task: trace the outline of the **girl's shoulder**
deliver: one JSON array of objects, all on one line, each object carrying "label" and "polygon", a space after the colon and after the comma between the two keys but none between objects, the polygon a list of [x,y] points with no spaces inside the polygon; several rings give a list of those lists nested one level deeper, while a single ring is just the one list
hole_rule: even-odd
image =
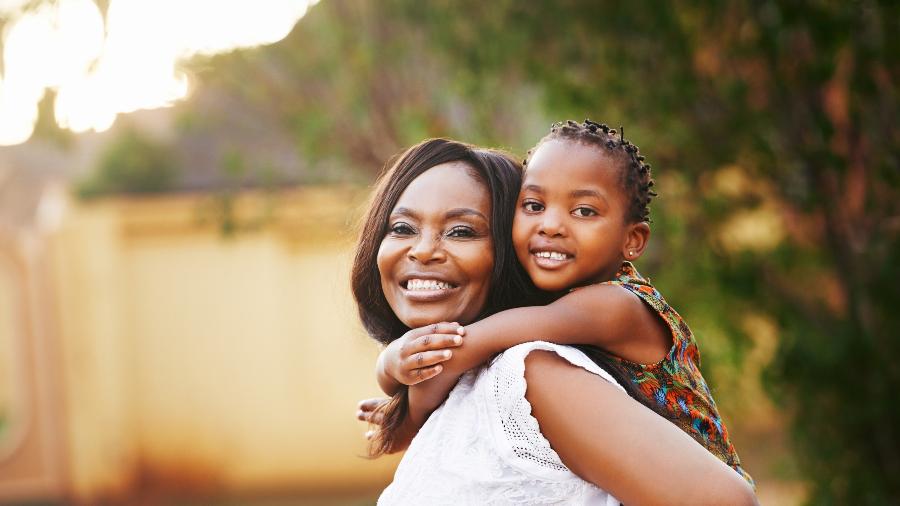
[{"label": "girl's shoulder", "polygon": [[664,302],[663,296],[651,283],[649,279],[640,274],[631,262],[625,261],[617,272],[613,279],[600,284],[604,285],[611,285],[623,287],[636,294],[643,300]]},{"label": "girl's shoulder", "polygon": [[626,261],[619,270],[615,278],[603,284],[621,287],[637,296],[665,325],[672,338],[672,345],[666,357],[659,365],[665,362],[682,362],[689,361],[694,362],[698,367],[700,361],[699,352],[692,332],[683,317],[668,303],[664,297],[651,283],[649,279],[642,276],[632,264]]}]

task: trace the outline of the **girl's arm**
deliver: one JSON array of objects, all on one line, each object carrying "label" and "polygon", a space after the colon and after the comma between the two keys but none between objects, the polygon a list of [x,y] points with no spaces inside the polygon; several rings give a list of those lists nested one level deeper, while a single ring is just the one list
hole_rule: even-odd
[{"label": "girl's arm", "polygon": [[597,346],[630,361],[640,363],[655,363],[663,358],[671,346],[671,335],[665,325],[636,295],[619,286],[598,284],[582,288],[564,296],[549,305],[518,308],[503,311],[466,326],[461,344],[454,340],[456,324],[443,323],[412,330],[388,346],[379,358],[378,375],[381,386],[402,383],[410,385],[408,425],[412,437],[432,413],[444,400],[464,372],[482,364],[496,354],[520,343],[539,340],[562,344],[584,344]]},{"label": "girl's arm", "polygon": [[[433,410],[443,402],[458,379],[465,371],[482,364],[496,354],[520,343],[539,340],[562,344],[584,344],[597,346],[625,359],[639,363],[655,363],[663,358],[671,346],[670,334],[664,323],[634,294],[623,288],[613,285],[592,285],[567,294],[549,305],[518,308],[503,311],[466,326],[462,344],[452,350],[451,357],[422,375],[432,378],[409,387],[410,415],[415,425],[421,426]],[[434,336],[431,342],[442,342],[443,336]],[[438,328],[449,332],[452,327]]]},{"label": "girl's arm", "polygon": [[742,477],[674,425],[631,398],[604,379],[569,363],[554,353],[535,351],[526,356],[526,399],[531,403],[533,416],[538,420],[541,431],[567,467],[582,478],[609,492],[625,504],[748,505],[758,504],[752,489]]},{"label": "girl's arm", "polygon": [[[559,344],[584,344],[597,346],[627,360],[638,363],[655,363],[663,358],[671,346],[670,332],[662,321],[635,295],[623,288],[612,285],[593,285],[571,293],[546,306],[526,307],[506,310],[471,324],[461,332],[457,323],[440,323],[412,330],[388,345],[379,356],[376,367],[378,381],[384,392],[392,396],[400,384],[413,385],[441,373],[457,377],[466,371],[485,362],[495,354],[523,342],[542,340]],[[466,336],[464,342],[457,337],[458,333]]]},{"label": "girl's arm", "polygon": [[664,358],[671,346],[671,334],[665,323],[636,295],[621,286],[598,284],[578,289],[545,306],[525,307],[503,311],[466,326],[463,346],[453,352],[453,358],[442,365],[445,373],[465,371],[486,361],[490,356],[523,342],[539,340],[560,344],[577,344],[597,346],[615,355],[635,363],[654,363]]}]

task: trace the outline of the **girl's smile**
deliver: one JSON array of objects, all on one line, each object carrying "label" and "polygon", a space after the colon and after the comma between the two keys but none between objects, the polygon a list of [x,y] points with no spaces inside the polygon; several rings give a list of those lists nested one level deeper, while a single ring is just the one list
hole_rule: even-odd
[{"label": "girl's smile", "polygon": [[553,270],[562,268],[568,263],[574,261],[574,254],[555,244],[550,243],[540,244],[530,247],[530,252],[533,258],[533,262],[540,268]]}]

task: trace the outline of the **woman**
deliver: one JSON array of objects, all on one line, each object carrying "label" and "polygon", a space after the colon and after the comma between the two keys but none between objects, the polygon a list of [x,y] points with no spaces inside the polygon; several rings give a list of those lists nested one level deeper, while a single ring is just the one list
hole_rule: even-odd
[{"label": "woman", "polygon": [[[748,485],[735,473],[674,426],[624,394],[613,378],[576,349],[530,342],[507,351],[482,370],[465,374],[444,405],[422,424],[428,413],[407,413],[406,401],[438,378],[415,385],[393,397],[376,444],[376,453],[402,449],[415,431],[421,427],[380,502],[386,504],[417,502],[471,503],[614,502],[617,498],[629,503],[752,504],[756,501]],[[408,150],[383,177],[364,226],[353,269],[353,289],[363,323],[374,338],[385,344],[414,328],[445,320],[465,324],[528,298],[528,285],[510,246],[510,226],[521,175],[520,168],[504,155],[441,139],[424,142]]]}]

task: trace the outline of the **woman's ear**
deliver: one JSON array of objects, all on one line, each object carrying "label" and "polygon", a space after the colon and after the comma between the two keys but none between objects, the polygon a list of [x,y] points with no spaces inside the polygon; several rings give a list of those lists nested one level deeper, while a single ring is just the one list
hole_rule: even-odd
[{"label": "woman's ear", "polygon": [[629,261],[633,261],[639,258],[642,254],[648,242],[650,235],[650,228],[648,222],[639,222],[630,225],[626,235],[626,239],[622,253],[624,258]]}]

